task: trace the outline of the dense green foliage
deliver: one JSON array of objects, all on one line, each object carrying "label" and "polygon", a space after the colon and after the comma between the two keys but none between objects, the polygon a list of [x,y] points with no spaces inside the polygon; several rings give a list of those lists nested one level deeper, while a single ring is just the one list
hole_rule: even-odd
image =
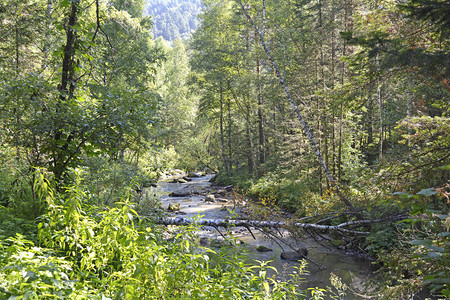
[{"label": "dense green foliage", "polygon": [[[0,298],[47,299],[53,298],[104,299],[186,299],[236,298],[255,299],[325,298],[323,289],[300,290],[297,278],[281,284],[268,277],[266,263],[250,265],[241,248],[215,250],[199,247],[194,228],[165,228],[140,219],[137,212],[161,217],[157,196],[142,192],[163,174],[177,167],[190,171],[208,168],[219,172],[217,182],[236,185],[244,195],[277,204],[303,218],[334,212],[343,214],[325,221],[328,226],[360,219],[383,219],[374,226],[358,225],[354,227],[371,233],[364,237],[330,236],[338,244],[363,251],[375,258],[379,270],[377,298],[399,299],[426,289],[438,297],[450,297],[449,267],[450,127],[449,1],[438,0],[383,1],[320,0],[214,0],[194,1],[94,0],[0,0]],[[270,52],[315,140],[336,186],[330,183],[288,102],[267,52]],[[402,221],[389,222],[392,215],[404,217]],[[355,210],[347,214],[349,207],[342,199],[349,200]]]},{"label": "dense green foliage", "polygon": [[233,297],[248,299],[283,299],[301,297],[303,292],[297,286],[299,277],[288,283],[278,283],[266,277],[267,265],[253,266],[244,263],[241,249],[232,248],[225,251],[215,251],[197,246],[194,228],[181,228],[170,233],[170,239],[164,238],[161,229],[142,221],[135,221],[139,217],[126,197],[112,207],[101,211],[86,205],[89,200],[84,193],[75,186],[68,189],[63,198],[52,191],[43,176],[39,173],[35,186],[40,199],[46,204],[46,211],[38,220],[38,237],[29,235],[29,230],[24,230],[28,237],[18,234],[10,238],[0,237],[0,297],[7,299],[76,299],[135,299],[139,298],[152,299],[215,299]]}]

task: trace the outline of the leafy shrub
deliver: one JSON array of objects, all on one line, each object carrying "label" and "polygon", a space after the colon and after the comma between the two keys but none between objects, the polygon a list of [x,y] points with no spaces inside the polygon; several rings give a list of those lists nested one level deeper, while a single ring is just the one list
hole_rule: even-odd
[{"label": "leafy shrub", "polygon": [[448,200],[443,195],[446,191],[441,191],[441,197],[435,188],[427,188],[414,195],[403,193],[395,193],[412,205],[411,217],[398,224],[401,228],[397,233],[397,240],[384,233],[374,234],[371,239],[379,238],[377,242],[372,241],[371,246],[378,245],[378,248],[372,250],[378,251],[377,255],[379,260],[383,265],[382,271],[388,280],[384,293],[388,298],[399,297],[416,292],[422,288],[429,288],[431,293],[446,297],[450,297],[450,216],[445,212],[428,208],[434,205],[432,198],[440,199],[444,211]]},{"label": "leafy shrub", "polygon": [[0,239],[5,239],[16,236],[16,234],[27,235],[28,238],[32,240],[36,240],[37,230],[34,222],[29,220],[14,216],[11,212],[11,210],[0,206]]}]

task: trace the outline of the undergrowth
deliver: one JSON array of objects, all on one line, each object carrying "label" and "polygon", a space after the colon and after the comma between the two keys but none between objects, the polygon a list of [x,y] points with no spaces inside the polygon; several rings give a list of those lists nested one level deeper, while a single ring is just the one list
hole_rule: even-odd
[{"label": "undergrowth", "polygon": [[[12,236],[0,235],[0,299],[7,299],[278,299],[325,299],[326,290],[315,288],[304,291],[299,288],[303,267],[287,282],[279,282],[266,274],[270,266],[262,261],[250,266],[241,248],[215,250],[199,246],[195,232],[196,226],[181,227],[167,235],[165,228],[140,220],[129,195],[109,207],[88,206],[87,195],[77,185],[69,186],[63,194],[55,193],[43,175],[38,174],[34,189],[44,205],[45,212],[37,221],[37,237],[28,222]],[[8,222],[1,223],[2,229],[17,223]]]}]

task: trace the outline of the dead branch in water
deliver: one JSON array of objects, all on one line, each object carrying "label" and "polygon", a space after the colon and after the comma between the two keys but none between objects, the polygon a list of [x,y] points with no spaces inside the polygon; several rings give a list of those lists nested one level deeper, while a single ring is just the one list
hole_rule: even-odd
[{"label": "dead branch in water", "polygon": [[202,219],[194,220],[184,217],[170,217],[154,218],[142,217],[148,219],[160,225],[168,225],[187,226],[193,224],[200,226],[222,227],[226,228],[233,227],[243,227],[247,228],[251,227],[258,228],[287,228],[292,227],[325,231],[331,231],[350,234],[361,235],[368,235],[370,232],[350,229],[345,227],[355,227],[390,221],[396,221],[408,218],[403,215],[396,215],[380,219],[368,220],[361,220],[345,222],[338,225],[321,225],[313,223],[288,222],[280,221],[259,221],[251,220],[229,219]]}]

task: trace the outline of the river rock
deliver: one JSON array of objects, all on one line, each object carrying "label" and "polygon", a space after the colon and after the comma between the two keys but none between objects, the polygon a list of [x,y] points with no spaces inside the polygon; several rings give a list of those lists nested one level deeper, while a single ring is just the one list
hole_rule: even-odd
[{"label": "river rock", "polygon": [[144,182],[143,187],[146,188],[153,187],[153,188],[157,187],[157,184],[153,182],[147,181],[148,182]]},{"label": "river rock", "polygon": [[226,195],[227,191],[223,189],[220,189],[216,191],[215,194],[219,195],[224,196]]},{"label": "river rock", "polygon": [[305,258],[308,254],[308,250],[305,248],[300,248],[300,249],[296,251],[292,251],[282,252],[280,256],[283,259],[291,261],[297,261]]},{"label": "river rock", "polygon": [[208,246],[210,243],[210,238],[206,237],[200,237],[199,242],[200,245],[204,246]]},{"label": "river rock", "polygon": [[229,185],[223,188],[226,192],[231,192],[233,189],[233,185]]},{"label": "river rock", "polygon": [[194,178],[201,177],[203,174],[200,172],[189,172],[188,175],[188,177],[192,177]]},{"label": "river rock", "polygon": [[173,174],[176,174],[184,176],[187,174],[182,170],[178,169],[174,169],[173,172]]},{"label": "river rock", "polygon": [[213,182],[212,183],[216,181],[217,175],[213,175],[209,180],[209,182]]},{"label": "river rock", "polygon": [[169,196],[172,197],[184,197],[189,196],[191,195],[191,191],[187,190],[182,190],[178,191],[175,191],[170,193]]},{"label": "river rock", "polygon": [[216,198],[215,200],[218,202],[224,203],[228,203],[228,200],[224,198]]},{"label": "river rock", "polygon": [[191,182],[193,180],[190,178],[185,176],[181,178],[187,182]]},{"label": "river rock", "polygon": [[258,245],[256,248],[257,251],[260,252],[268,252],[273,251],[273,250],[267,247],[262,245]]},{"label": "river rock", "polygon": [[211,203],[215,202],[215,198],[214,195],[207,195],[205,199],[205,202],[211,202]]},{"label": "river rock", "polygon": [[215,238],[210,241],[210,244],[212,247],[219,248],[226,246],[229,246],[229,243],[225,240],[222,238]]},{"label": "river rock", "polygon": [[179,211],[180,209],[180,203],[169,203],[168,209],[167,210],[171,212]]},{"label": "river rock", "polygon": [[181,178],[175,178],[177,179],[173,179],[170,183],[186,183],[187,181],[185,179]]}]

